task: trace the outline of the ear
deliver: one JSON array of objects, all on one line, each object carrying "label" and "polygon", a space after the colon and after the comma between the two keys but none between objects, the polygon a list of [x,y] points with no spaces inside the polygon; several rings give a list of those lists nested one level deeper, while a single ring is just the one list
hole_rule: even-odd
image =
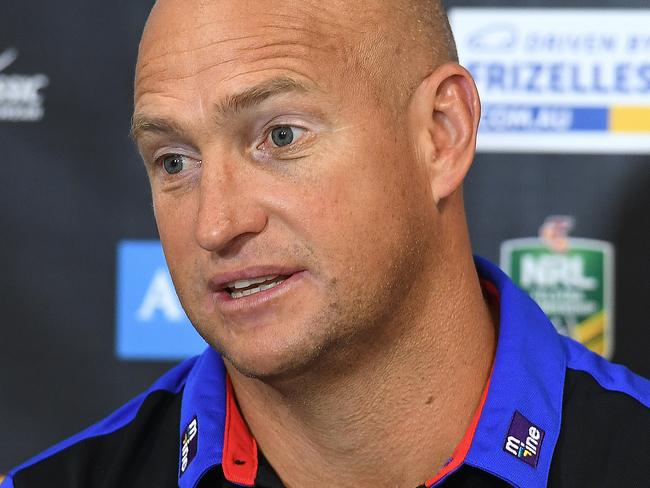
[{"label": "ear", "polygon": [[410,128],[413,132],[416,153],[426,168],[436,205],[459,189],[474,159],[477,133],[480,116],[480,103],[476,86],[470,74],[466,69],[455,63],[446,63],[439,67],[423,80],[412,96],[408,110]]}]

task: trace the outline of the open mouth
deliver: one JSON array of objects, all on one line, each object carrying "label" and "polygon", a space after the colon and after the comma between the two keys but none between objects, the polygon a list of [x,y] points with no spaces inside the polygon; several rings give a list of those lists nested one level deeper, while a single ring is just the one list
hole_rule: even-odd
[{"label": "open mouth", "polygon": [[231,298],[237,299],[256,294],[275,287],[279,285],[286,280],[290,276],[282,275],[270,275],[256,278],[238,280],[225,284],[224,290],[228,293]]}]

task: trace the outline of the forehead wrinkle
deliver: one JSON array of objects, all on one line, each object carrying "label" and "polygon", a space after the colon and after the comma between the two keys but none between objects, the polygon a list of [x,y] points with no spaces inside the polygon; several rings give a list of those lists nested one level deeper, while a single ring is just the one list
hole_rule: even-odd
[{"label": "forehead wrinkle", "polygon": [[[251,64],[277,59],[285,61],[292,58],[296,60],[300,59],[308,62],[312,61],[312,57],[309,52],[300,53],[294,52],[290,54],[286,53],[281,54],[276,52],[260,55],[259,50],[267,48],[277,48],[284,47],[303,48],[317,50],[326,50],[319,46],[306,45],[298,43],[284,42],[277,42],[264,45],[246,47],[238,49],[241,52],[252,52],[257,55],[252,59],[243,61],[246,63]],[[194,71],[185,75],[177,75],[165,77],[157,77],[170,70],[163,68],[160,72],[153,71],[150,73],[142,75],[138,78],[138,83],[140,87],[151,78],[156,77],[156,82],[179,81],[193,78],[198,75],[215,68],[237,62],[242,62],[242,57],[236,55],[230,58],[221,60]],[[267,67],[256,70],[238,71],[237,75],[248,74],[269,69]],[[234,76],[224,78],[220,81],[224,82],[234,78]],[[312,81],[310,77],[303,75],[305,77]]]},{"label": "forehead wrinkle", "polygon": [[[217,47],[230,42],[234,42],[261,37],[257,34],[253,35],[239,36],[235,38],[223,39],[215,40],[201,46],[178,50],[171,50],[159,55],[149,58],[144,61],[139,60],[136,78],[136,82],[143,82],[156,75],[170,71],[169,65],[174,63],[165,62],[165,58],[176,57],[195,52],[199,55],[200,51]],[[229,58],[213,62],[207,66],[184,76],[176,76],[160,79],[160,81],[179,80],[190,78],[207,70],[239,60],[238,56],[234,56]],[[157,64],[162,65],[157,71],[155,68]],[[151,68],[152,73],[145,73]]]},{"label": "forehead wrinkle", "polygon": [[[228,39],[221,39],[195,48],[178,51],[172,51],[162,55],[147,59],[141,62],[136,79],[136,83],[143,83],[154,77],[171,71],[170,66],[176,64],[163,59],[167,57],[176,57],[193,52],[196,52],[195,58],[212,58],[206,66],[196,68],[184,75],[179,74],[156,80],[163,82],[173,80],[181,81],[193,77],[211,69],[237,62],[255,62],[281,57],[280,53],[264,54],[257,51],[268,49],[277,48],[276,51],[284,47],[290,48],[292,52],[286,52],[286,56],[309,61],[315,51],[327,52],[333,50],[336,39],[332,36],[321,35],[316,31],[300,27],[285,29],[280,26],[270,25],[266,28],[278,30],[280,35],[275,34],[271,36],[259,34]],[[240,55],[234,54],[226,58],[219,59],[215,56],[201,56],[201,52],[229,42],[245,41],[247,40],[257,40],[257,42],[247,42],[242,46],[234,48],[235,53],[249,53],[253,55],[248,59],[242,59]],[[304,32],[310,33],[315,39],[306,39],[298,34]],[[300,53],[296,51],[301,49],[309,52]]]},{"label": "forehead wrinkle", "polygon": [[[164,82],[174,80],[180,81],[192,78],[209,70],[221,66],[241,60],[237,55],[231,58],[221,60],[198,69],[185,75],[176,75],[165,78],[159,78],[155,81]],[[170,71],[168,68],[163,68],[159,71],[153,71],[149,74],[141,75],[137,78],[138,83],[142,83],[153,77]]]},{"label": "forehead wrinkle", "polygon": [[[316,50],[326,50],[322,45],[311,44],[302,42],[294,42],[283,40],[281,41],[271,41],[264,43],[256,45],[247,46],[237,49],[240,51],[253,51],[266,48],[279,47],[286,46],[299,47],[303,47]],[[264,57],[260,57],[256,59],[265,59]]]},{"label": "forehead wrinkle", "polygon": [[[268,19],[268,23],[251,24],[250,28],[261,28],[276,29],[283,32],[294,31],[305,33],[318,38],[336,37],[324,30],[312,27],[319,24],[330,27],[343,28],[343,24],[326,20],[322,17],[327,13],[324,8],[311,8],[317,13],[310,12],[308,8],[298,8],[298,15],[278,13],[268,13],[264,12],[256,15],[258,19],[264,20]],[[194,34],[187,40],[186,45],[191,44],[193,38],[195,46],[163,52],[149,58],[149,63],[171,54],[181,54],[217,46],[225,43],[244,40],[262,36],[258,34],[231,36],[227,35],[223,39],[212,40],[206,44],[200,45],[200,40],[206,37],[199,31],[222,31],[218,28],[224,24],[224,19],[221,15],[219,19],[192,24],[191,28]],[[166,29],[163,34],[149,40],[146,44],[156,47],[164,43],[164,39],[173,31]],[[204,14],[198,18],[204,18],[214,14],[203,7]],[[281,22],[282,20],[295,21],[292,23]],[[151,30],[145,27],[145,33]],[[305,14],[300,17],[300,13]],[[217,28],[213,28],[216,24]]]},{"label": "forehead wrinkle", "polygon": [[[286,62],[290,62],[303,61],[306,66],[317,64],[317,56],[315,56],[315,52],[329,53],[333,50],[325,46],[284,40],[282,41],[270,41],[266,43],[254,46],[246,46],[239,49],[237,52],[246,53],[248,59],[243,60],[243,65],[260,63],[276,59]],[[241,58],[236,59],[241,60]]]},{"label": "forehead wrinkle", "polygon": [[308,75],[304,73],[294,69],[288,67],[284,66],[274,68],[264,67],[252,69],[246,71],[242,71],[227,77],[222,80],[224,83],[229,82],[239,77],[263,72],[267,72],[273,70],[277,70],[282,72],[282,74],[287,75],[293,73],[298,77],[303,78],[310,82],[314,87],[318,86],[317,82],[312,78]]},{"label": "forehead wrinkle", "polygon": [[[336,1],[327,2],[324,7],[321,2],[312,2],[311,6],[305,5],[303,0],[303,4],[296,9],[298,15],[282,14],[273,14],[274,17],[293,19],[304,25],[315,25],[328,28],[331,32],[350,31],[354,31],[356,24],[354,17],[359,13],[354,13],[354,2],[346,1],[339,9],[334,5]],[[351,15],[342,16],[341,12],[343,9]],[[325,29],[321,29],[321,33],[325,33]]]},{"label": "forehead wrinkle", "polygon": [[[319,31],[300,26],[286,26],[271,24],[265,24],[261,26],[265,29],[279,30],[281,33],[286,34],[290,33],[293,34],[308,34],[315,38],[314,40],[318,40],[322,42],[324,40],[335,40],[336,36]],[[302,37],[297,38],[304,42],[306,38]]]},{"label": "forehead wrinkle", "polygon": [[[358,18],[359,9],[343,5],[330,5],[324,8],[313,0],[303,0],[295,5],[283,5],[280,12],[256,9],[253,22],[241,24],[241,17],[247,10],[246,6],[225,16],[218,2],[201,2],[194,15],[186,16],[179,14],[187,10],[189,4],[184,2],[162,2],[173,8],[166,14],[172,21],[172,25],[161,22],[165,17],[161,13],[144,29],[147,40],[142,43],[142,52],[136,81],[148,81],[150,77],[175,70],[179,60],[193,72],[188,78],[209,68],[197,70],[206,60],[212,58],[212,65],[231,63],[237,58],[232,56],[219,60],[203,53],[211,48],[229,50],[229,44],[240,42],[249,46],[245,51],[251,51],[265,46],[272,47],[275,39],[286,37],[293,41],[299,41],[309,49],[334,50],[343,42],[347,44],[350,40],[349,34],[363,24],[363,16],[356,22],[347,16],[341,16],[341,9],[357,12],[353,17]],[[178,39],[179,27],[181,32],[191,28],[192,34],[174,48],[161,53],[160,48],[165,49],[167,38]],[[249,29],[260,29],[254,34],[247,34],[240,29],[244,26]],[[184,80],[184,76],[167,76],[166,81],[173,79]],[[182,55],[194,52],[193,60]]]},{"label": "forehead wrinkle", "polygon": [[259,34],[252,34],[250,35],[245,35],[221,39],[213,40],[203,45],[188,47],[184,49],[177,49],[164,52],[154,56],[150,56],[145,63],[142,63],[142,68],[169,55],[180,55],[213,47],[230,42],[234,42],[259,37]]}]

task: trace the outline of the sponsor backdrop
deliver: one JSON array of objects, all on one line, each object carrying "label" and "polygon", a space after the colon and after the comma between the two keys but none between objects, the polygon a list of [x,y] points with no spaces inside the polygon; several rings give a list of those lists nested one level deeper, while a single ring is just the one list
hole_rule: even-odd
[{"label": "sponsor backdrop", "polygon": [[[133,70],[139,34],[152,0],[69,0],[63,10],[57,3],[5,0],[0,8],[0,140],[2,150],[1,235],[3,315],[0,350],[0,472],[95,421],[139,392],[177,361],[200,351],[206,345],[193,331],[175,295],[157,238],[145,172],[128,138]],[[467,208],[476,252],[500,264],[526,290],[536,298],[561,332],[573,336],[594,350],[649,377],[650,220],[650,6],[646,0],[556,1],[458,1],[448,1],[462,61],[475,75],[484,103],[479,153],[466,185]]]}]

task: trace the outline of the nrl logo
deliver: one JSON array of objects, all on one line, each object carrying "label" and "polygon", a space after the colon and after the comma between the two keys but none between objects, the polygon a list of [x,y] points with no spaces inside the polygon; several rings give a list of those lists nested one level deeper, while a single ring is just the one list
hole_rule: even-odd
[{"label": "nrl logo", "polygon": [[553,216],[547,218],[541,227],[537,238],[526,238],[509,240],[502,243],[500,263],[502,268],[520,288],[524,289],[541,307],[560,333],[572,337],[593,351],[610,359],[614,349],[613,297],[614,275],[614,256],[613,247],[610,243],[598,240],[568,237],[574,226],[574,218],[567,216]]}]

